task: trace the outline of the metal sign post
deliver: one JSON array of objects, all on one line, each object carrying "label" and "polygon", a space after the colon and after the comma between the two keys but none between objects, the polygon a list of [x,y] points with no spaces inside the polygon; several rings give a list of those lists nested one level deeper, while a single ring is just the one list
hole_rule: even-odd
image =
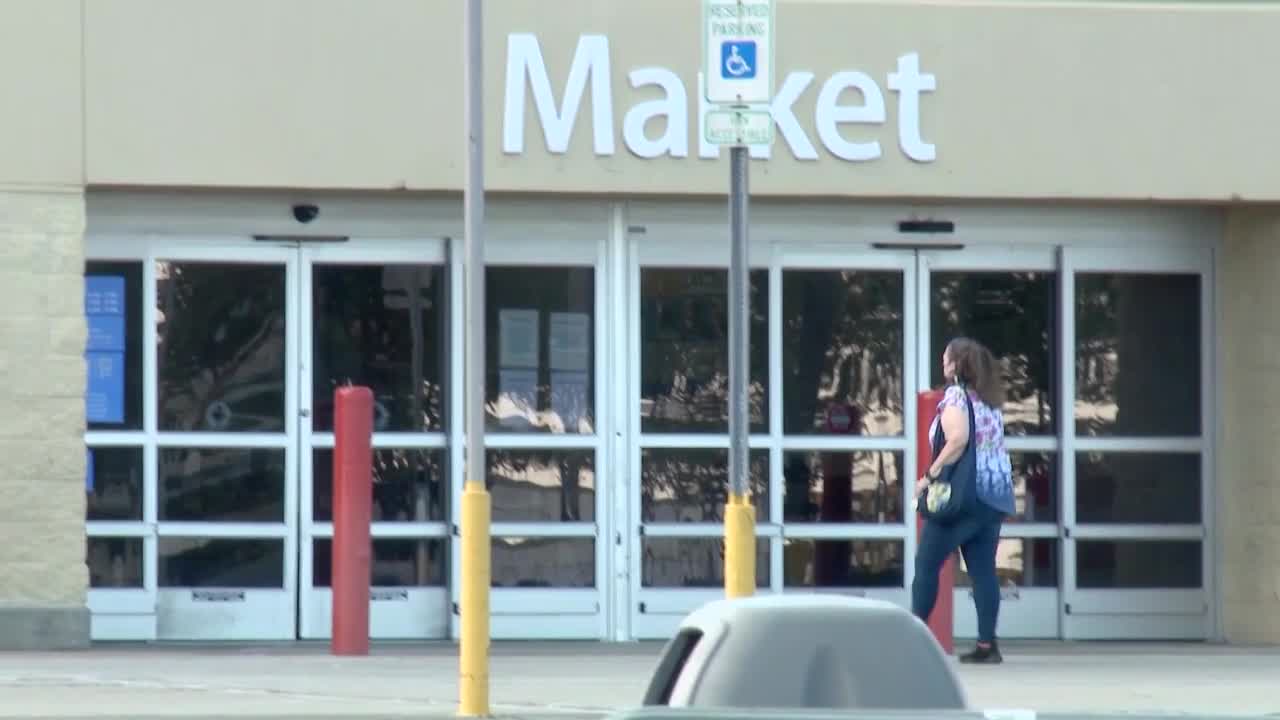
[{"label": "metal sign post", "polygon": [[750,340],[749,335],[750,297],[748,247],[749,145],[771,144],[774,124],[768,106],[773,92],[773,0],[703,0],[705,94],[711,106],[704,121],[708,142],[730,146],[730,220],[731,242],[729,284],[729,378],[730,484],[725,516],[725,595],[737,598],[755,593],[755,513],[750,494],[748,433],[750,420],[748,389]]},{"label": "metal sign post", "polygon": [[485,482],[484,431],[484,271],[483,256],[484,194],[483,169],[483,23],[482,0],[466,0],[464,23],[464,110],[468,149],[465,161],[464,231],[465,253],[465,329],[464,358],[466,451],[465,456],[465,481],[461,505],[461,551],[459,677],[459,715],[481,717],[490,715],[489,692],[490,594],[491,557],[490,536],[491,505]]}]

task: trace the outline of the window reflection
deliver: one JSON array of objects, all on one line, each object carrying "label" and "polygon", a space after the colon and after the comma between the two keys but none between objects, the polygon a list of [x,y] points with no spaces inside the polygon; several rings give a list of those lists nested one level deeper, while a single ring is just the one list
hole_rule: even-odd
[{"label": "window reflection", "polygon": [[596,583],[596,558],[595,539],[588,537],[500,537],[492,539],[492,566],[491,583],[493,587],[524,588],[594,588]]},{"label": "window reflection", "polygon": [[1197,454],[1153,453],[1081,453],[1076,456],[1076,520],[1080,523],[1176,524],[1200,524],[1202,515],[1201,496],[1201,457]]},{"label": "window reflection", "polygon": [[[645,537],[642,541],[642,586],[648,588],[724,588],[724,538],[691,538]],[[768,539],[757,539],[755,564],[756,586],[762,588],[770,586],[770,545]]]},{"label": "window reflection", "polygon": [[89,488],[87,494],[87,521],[138,521],[143,519],[143,449],[139,447],[93,447],[88,450]]},{"label": "window reflection", "polygon": [[486,272],[486,427],[491,431],[511,432],[594,433],[594,303],[595,297],[594,269],[589,267],[487,267]]},{"label": "window reflection", "polygon": [[492,519],[496,522],[589,522],[595,519],[596,481],[594,464],[595,456],[593,450],[489,450],[487,454],[487,484],[492,500]]},{"label": "window reflection", "polygon": [[158,539],[159,571],[159,586],[185,588],[284,588],[284,541],[279,539],[249,539],[162,537]]},{"label": "window reflection", "polygon": [[[444,469],[444,450],[378,448],[373,450],[371,476],[373,497],[371,511],[372,522],[438,522],[444,520],[448,511],[447,478]],[[313,517],[316,522],[331,522],[333,517],[333,449],[318,448],[313,451]]]},{"label": "window reflection", "polygon": [[860,540],[844,539],[820,540],[789,538],[785,541],[784,571],[786,587],[904,587],[903,542],[899,540]]},{"label": "window reflection", "polygon": [[278,265],[161,261],[156,263],[159,429],[171,431],[227,431],[281,432],[285,431],[285,267]]},{"label": "window reflection", "polygon": [[934,357],[929,358],[932,385],[938,387],[944,384],[940,359],[942,351],[952,338],[963,335],[975,338],[986,344],[1002,363],[1008,397],[1004,409],[1006,433],[1012,435],[1053,435],[1056,431],[1054,416],[1054,370],[1057,279],[1053,273],[1016,272],[939,272],[931,274],[931,346]]},{"label": "window reflection", "polygon": [[1046,523],[1057,523],[1059,518],[1058,506],[1057,453],[1010,452],[1015,504],[1015,513],[1007,518],[1007,522]]},{"label": "window reflection", "polygon": [[[371,587],[410,587],[443,586],[446,582],[446,540],[440,539],[391,538],[373,538],[371,542],[370,573]],[[314,587],[332,587],[332,538],[317,538],[313,540],[312,583]]]},{"label": "window reflection", "polygon": [[140,538],[88,537],[86,545],[86,564],[88,568],[91,588],[104,589],[143,588],[144,541]]},{"label": "window reflection", "polygon": [[784,516],[787,523],[902,523],[904,518],[903,455],[897,452],[792,452],[786,454],[784,470]]},{"label": "window reflection", "polygon": [[[723,511],[727,498],[729,478],[728,451],[721,449],[669,449],[647,448],[641,451],[642,521],[648,523],[701,522],[723,522]],[[768,450],[753,450],[749,452],[750,463],[748,482],[758,522],[768,522],[770,505],[768,486]]]},{"label": "window reflection", "polygon": [[285,450],[272,448],[250,449],[235,448],[219,449],[215,448],[193,449],[164,448],[160,450],[158,481],[160,489],[159,519],[163,521],[207,522],[285,522]]},{"label": "window reflection", "polygon": [[1076,543],[1077,587],[1092,589],[1199,589],[1203,587],[1203,559],[1201,542],[1197,540],[1081,540]]},{"label": "window reflection", "polygon": [[444,371],[447,355],[444,271],[439,265],[316,265],[312,268],[312,356],[313,428],[323,432],[333,431],[333,392],[342,385],[364,385],[371,388],[375,402],[375,430],[379,432],[423,432],[444,430]]},{"label": "window reflection", "polygon": [[1130,436],[1197,436],[1201,434],[1201,284],[1199,275],[1119,274],[1079,273],[1075,281],[1076,392],[1075,415],[1077,433],[1084,435]]},{"label": "window reflection", "polygon": [[[1017,592],[1018,588],[1059,587],[1058,558],[1058,540],[1049,538],[1002,538],[997,545],[996,571],[1002,590],[1006,592]],[[961,554],[956,554],[955,587],[972,587],[972,582]]]},{"label": "window reflection", "polygon": [[[901,271],[783,270],[783,326],[784,428],[786,433],[822,434],[899,435],[903,434],[904,280]],[[851,409],[851,422],[844,422],[837,413],[844,405]]]},{"label": "window reflection", "polygon": [[[641,431],[647,433],[724,433],[728,431],[728,303],[727,270],[642,268],[640,272],[641,296]],[[751,290],[749,394],[751,432],[766,432],[768,415],[767,396],[768,360],[768,272],[754,269],[750,274]]]}]

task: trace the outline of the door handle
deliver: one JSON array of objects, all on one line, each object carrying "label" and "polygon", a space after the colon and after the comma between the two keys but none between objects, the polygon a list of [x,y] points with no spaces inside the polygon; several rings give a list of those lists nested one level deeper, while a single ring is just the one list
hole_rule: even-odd
[{"label": "door handle", "polygon": [[311,414],[310,409],[303,408],[299,412],[300,417],[305,418],[309,418]]}]

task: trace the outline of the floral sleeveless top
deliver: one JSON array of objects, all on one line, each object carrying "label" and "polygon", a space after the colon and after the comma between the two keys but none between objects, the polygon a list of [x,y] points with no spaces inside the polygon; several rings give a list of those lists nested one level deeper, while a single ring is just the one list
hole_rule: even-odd
[{"label": "floral sleeveless top", "polygon": [[[971,390],[967,394],[973,406],[976,429],[970,428],[971,442],[976,442],[977,470],[977,488],[979,500],[1008,516],[1015,513],[1011,461],[1005,445],[1003,415],[1001,409],[993,409],[980,400],[976,393]],[[967,415],[964,390],[958,385],[951,385],[946,390],[943,398],[938,405],[936,417],[930,429],[930,438],[936,432],[944,407],[955,406]]]}]

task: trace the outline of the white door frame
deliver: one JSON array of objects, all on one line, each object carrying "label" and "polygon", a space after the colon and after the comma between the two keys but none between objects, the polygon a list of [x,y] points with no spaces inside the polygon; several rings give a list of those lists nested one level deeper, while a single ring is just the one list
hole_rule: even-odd
[{"label": "white door frame", "polygon": [[[313,431],[314,406],[313,387],[314,267],[318,265],[437,265],[445,269],[444,278],[448,287],[447,257],[444,239],[354,239],[338,244],[305,244],[300,249],[298,386],[300,401],[298,418],[299,448],[299,610],[300,638],[330,639],[332,632],[332,588],[313,588],[313,539],[333,538],[333,522],[315,522],[313,503],[313,449],[334,447],[334,433]],[[370,637],[376,639],[430,639],[450,637],[450,588],[442,586],[372,587],[370,603]],[[372,522],[370,530],[373,543],[386,539],[441,540],[448,558],[449,524],[447,520],[435,522]],[[447,432],[373,432],[373,449],[434,449],[447,453]],[[457,390],[446,374],[446,404]],[[453,300],[446,294],[446,308]],[[453,476],[446,469],[445,482]]]},{"label": "white door frame", "polygon": [[292,639],[296,637],[297,545],[297,432],[298,392],[289,369],[298,366],[298,256],[296,247],[239,238],[187,237],[155,239],[149,252],[146,296],[149,315],[143,317],[151,367],[147,385],[155,386],[156,295],[155,273],[159,262],[208,262],[282,266],[285,272],[285,375],[284,432],[277,433],[155,432],[155,438],[159,453],[168,448],[269,448],[284,451],[284,517],[282,523],[196,523],[156,521],[157,543],[171,537],[279,539],[284,545],[283,587],[278,589],[238,588],[157,588],[157,638],[162,639]]},{"label": "white door frame", "polygon": [[[1056,249],[1050,245],[988,246],[978,245],[953,250],[922,249],[917,252],[918,276],[916,305],[919,309],[917,388],[930,388],[932,369],[940,360],[941,348],[932,348],[932,273],[962,271],[989,272],[1040,272],[1058,277],[1059,264]],[[1060,618],[1062,582],[1060,569],[1057,588],[1018,588],[1015,594],[1003,590],[998,633],[1004,638],[1058,638],[1061,632]],[[1003,523],[1001,539],[1057,539],[1056,558],[1061,569],[1062,547],[1061,533],[1062,512],[1059,508],[1059,521],[1051,523]],[[1070,405],[1056,407],[1059,434],[1049,436],[1007,437],[1006,444],[1009,451],[1059,453],[1061,430],[1070,420]],[[971,588],[955,588],[953,601],[955,634],[959,637],[974,637],[977,633]],[[1060,289],[1055,294],[1054,303],[1061,299]],[[1057,317],[1049,318],[1051,328],[1057,322]],[[1059,475],[1058,484],[1062,488],[1063,481]]]}]

